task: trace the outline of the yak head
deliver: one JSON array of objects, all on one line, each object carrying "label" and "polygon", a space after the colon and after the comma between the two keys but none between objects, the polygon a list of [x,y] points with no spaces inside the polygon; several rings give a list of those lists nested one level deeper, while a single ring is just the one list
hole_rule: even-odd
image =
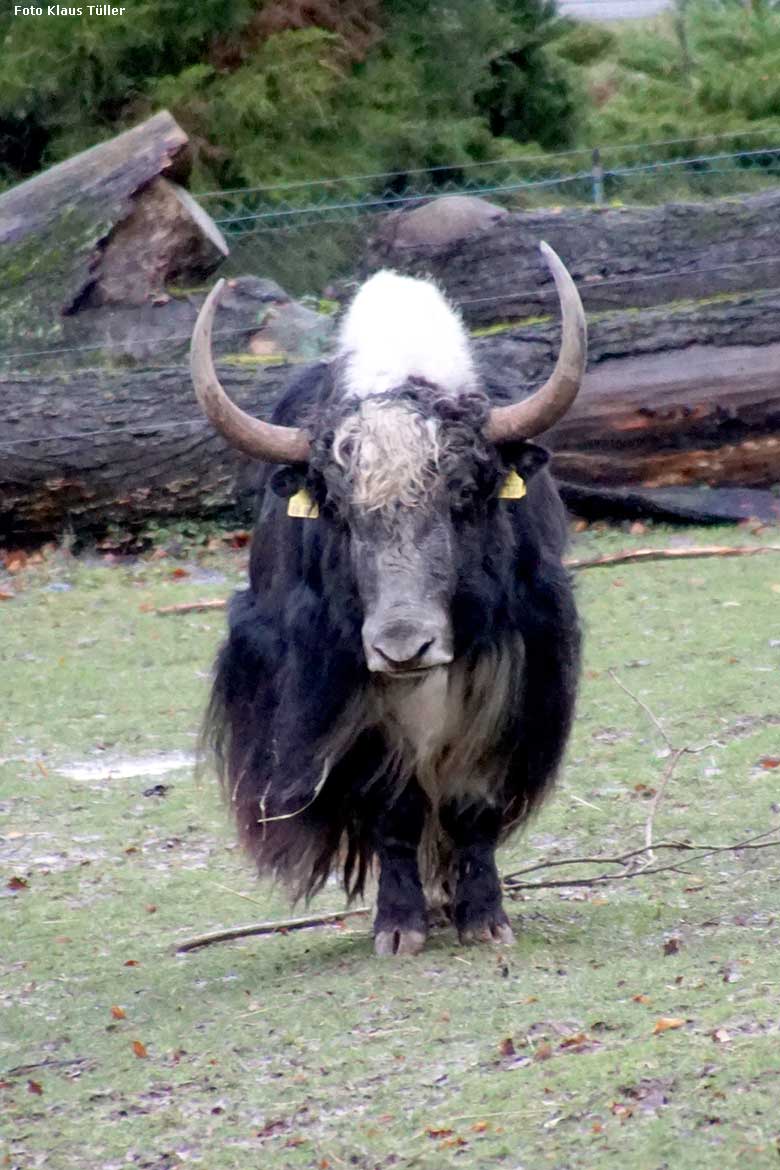
[{"label": "yak head", "polygon": [[469,341],[460,319],[433,283],[383,271],[360,288],[342,324],[336,355],[329,366],[327,389],[304,427],[279,426],[250,417],[228,399],[215,374],[210,347],[211,324],[223,281],[215,287],[201,310],[192,341],[192,373],[197,397],[208,418],[232,445],[257,459],[286,465],[271,481],[281,495],[307,484],[305,499],[318,509],[320,522],[340,528],[346,538],[363,615],[362,640],[368,670],[386,676],[411,677],[450,663],[455,653],[452,610],[465,544],[480,558],[478,532],[509,466],[527,479],[546,459],[546,453],[526,440],[552,426],[571,405],[582,381],[587,351],[585,318],[575,284],[557,255],[544,243],[541,247],[554,278],[562,306],[563,336],[558,360],[550,379],[529,397],[514,405],[492,408],[480,386]]}]

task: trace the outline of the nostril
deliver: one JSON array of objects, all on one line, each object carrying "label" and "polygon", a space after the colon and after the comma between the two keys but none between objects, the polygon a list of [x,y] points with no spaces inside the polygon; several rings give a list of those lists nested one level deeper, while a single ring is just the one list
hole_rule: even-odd
[{"label": "nostril", "polygon": [[431,638],[418,645],[416,649],[411,649],[409,644],[395,644],[390,640],[374,642],[373,648],[382,658],[387,663],[394,668],[412,668],[418,664],[428,650],[433,646],[435,639]]}]

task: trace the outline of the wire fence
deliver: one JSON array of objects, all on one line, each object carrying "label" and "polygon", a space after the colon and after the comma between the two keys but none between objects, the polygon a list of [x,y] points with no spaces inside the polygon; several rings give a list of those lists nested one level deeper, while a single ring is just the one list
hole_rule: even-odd
[{"label": "wire fence", "polygon": [[650,204],[668,200],[702,199],[768,189],[780,183],[780,125],[693,138],[675,138],[542,155],[526,153],[511,159],[490,160],[375,174],[361,174],[224,191],[203,192],[197,197],[227,237],[232,252],[225,269],[228,275],[252,273],[273,278],[294,295],[321,294],[329,285],[355,275],[356,257],[362,256],[384,217],[416,207],[434,197],[451,194],[479,196],[509,210],[532,210],[560,206],[627,204]]}]

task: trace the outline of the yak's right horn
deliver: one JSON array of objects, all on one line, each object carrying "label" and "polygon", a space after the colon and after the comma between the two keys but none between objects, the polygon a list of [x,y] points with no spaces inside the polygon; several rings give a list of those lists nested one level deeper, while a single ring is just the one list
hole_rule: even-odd
[{"label": "yak's right horn", "polygon": [[308,461],[310,450],[310,440],[300,428],[269,424],[248,414],[232,402],[219,382],[213,363],[211,348],[211,334],[215,311],[226,282],[220,279],[201,307],[193,332],[190,353],[191,376],[199,404],[213,426],[230,445],[256,459],[274,463],[304,463]]}]

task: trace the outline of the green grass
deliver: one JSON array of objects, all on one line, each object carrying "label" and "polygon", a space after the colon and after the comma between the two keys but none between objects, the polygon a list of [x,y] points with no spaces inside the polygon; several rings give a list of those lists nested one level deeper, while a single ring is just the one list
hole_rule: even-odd
[{"label": "green grass", "polygon": [[[0,1166],[62,1170],[284,1168],[487,1167],[609,1170],[778,1165],[780,1074],[780,850],[725,853],[678,871],[594,890],[571,887],[540,890],[508,905],[520,941],[511,950],[461,949],[448,931],[435,934],[422,956],[395,962],[373,958],[368,922],[219,945],[176,958],[174,941],[224,926],[288,913],[282,895],[256,883],[238,853],[210,776],[197,783],[187,768],[163,777],[72,780],[57,771],[64,764],[192,750],[224,615],[218,612],[159,618],[150,606],[224,594],[242,577],[244,554],[184,549],[185,557],[110,565],[55,554],[0,583],[15,598],[0,602],[0,794],[3,914],[0,995]],[[656,814],[655,838],[729,843],[780,825],[779,771],[759,762],[780,755],[780,557],[623,566],[582,572],[577,580],[588,642],[579,718],[562,784],[525,835],[500,856],[505,873],[533,859],[620,852],[642,844],[649,800],[666,767],[663,740],[641,709],[609,676],[610,669],[656,713],[674,744],[705,748],[681,759]],[[591,529],[577,538],[578,556],[649,543],[762,541],[746,531],[625,534]],[[329,887],[316,906],[341,907],[339,890]],[[653,1034],[662,1016],[685,1021],[679,1028]]]}]

